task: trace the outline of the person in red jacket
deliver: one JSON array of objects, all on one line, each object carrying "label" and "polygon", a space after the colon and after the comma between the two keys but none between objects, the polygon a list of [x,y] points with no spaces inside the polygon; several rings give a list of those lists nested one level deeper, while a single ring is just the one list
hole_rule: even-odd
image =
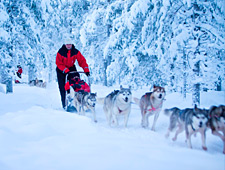
[{"label": "person in red jacket", "polygon": [[[89,66],[88,65],[85,58],[84,57],[79,50],[77,50],[73,44],[72,40],[69,38],[68,38],[63,45],[59,50],[57,53],[56,58],[56,68],[58,83],[59,90],[60,92],[62,105],[65,110],[66,105],[65,101],[66,97],[66,92],[64,87],[66,82],[66,74],[73,71],[77,71],[77,70],[74,64],[75,64],[76,59],[78,61],[78,65],[83,68],[84,71],[87,76],[90,76]],[[76,74],[69,74],[68,76],[68,80],[73,77],[77,76],[80,77],[79,73],[74,73]]]},{"label": "person in red jacket", "polygon": [[22,72],[23,72],[22,68],[20,64],[17,65],[16,76],[15,83],[20,83],[20,81],[22,77]]}]

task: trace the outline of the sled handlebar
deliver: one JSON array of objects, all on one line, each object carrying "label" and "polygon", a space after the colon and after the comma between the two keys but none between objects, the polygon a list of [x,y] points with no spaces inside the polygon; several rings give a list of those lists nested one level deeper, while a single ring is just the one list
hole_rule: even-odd
[{"label": "sled handlebar", "polygon": [[76,73],[86,73],[83,71],[70,71],[72,72],[68,72],[67,74]]}]

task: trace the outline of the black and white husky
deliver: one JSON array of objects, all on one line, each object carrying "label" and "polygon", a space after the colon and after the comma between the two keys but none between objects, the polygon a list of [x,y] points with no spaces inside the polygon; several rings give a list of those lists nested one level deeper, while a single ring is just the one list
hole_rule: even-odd
[{"label": "black and white husky", "polygon": [[205,150],[207,150],[206,143],[206,138],[205,134],[207,127],[207,123],[208,119],[207,118],[207,114],[208,110],[197,108],[196,104],[194,108],[187,108],[182,110],[176,107],[169,109],[165,109],[164,112],[165,114],[170,116],[170,122],[167,134],[166,133],[166,137],[169,137],[170,132],[171,132],[175,129],[177,129],[175,135],[172,139],[174,141],[176,140],[178,135],[185,130],[186,138],[189,148],[192,148],[191,139],[191,137],[192,135],[197,133],[198,131],[201,135],[202,141],[202,148]]},{"label": "black and white husky", "polygon": [[122,88],[124,87],[120,86],[120,90],[115,90],[109,94],[104,98],[104,103],[103,107],[108,123],[111,127],[112,123],[115,123],[118,127],[118,117],[120,116],[124,116],[124,123],[125,127],[127,127],[128,119],[130,114],[131,108],[132,95],[131,91],[131,87],[127,88]]},{"label": "black and white husky", "polygon": [[85,115],[85,111],[91,110],[90,111],[92,112],[93,116],[94,123],[95,122],[97,122],[95,108],[96,103],[96,99],[97,93],[90,93],[82,91],[76,92],[72,89],[74,88],[70,88],[71,97],[72,95],[73,97],[76,110],[77,108],[78,114]]}]

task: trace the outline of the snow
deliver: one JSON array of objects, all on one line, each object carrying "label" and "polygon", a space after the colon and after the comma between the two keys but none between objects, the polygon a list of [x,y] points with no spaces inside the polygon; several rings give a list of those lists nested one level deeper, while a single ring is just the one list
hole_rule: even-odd
[{"label": "snow", "polygon": [[[57,83],[48,84],[46,89],[35,87],[31,87],[25,84],[14,84],[14,93],[10,94],[5,94],[5,86],[0,83],[0,164],[1,170],[62,170],[79,169],[86,170],[90,169],[107,170],[120,170],[124,169],[135,170],[139,169],[146,170],[153,169],[194,170],[204,169],[207,170],[221,170],[225,168],[224,157],[222,153],[222,142],[218,137],[212,136],[210,130],[207,131],[207,143],[208,151],[201,150],[201,142],[200,135],[192,138],[193,149],[190,149],[186,146],[184,133],[178,137],[178,141],[172,142],[171,137],[167,139],[164,137],[168,126],[168,122],[169,118],[161,114],[156,125],[156,131],[154,132],[149,129],[142,129],[140,123],[141,118],[138,106],[132,104],[132,109],[127,128],[123,127],[123,120],[121,117],[119,127],[109,127],[106,121],[101,103],[96,105],[96,110],[98,123],[93,123],[91,113],[87,112],[85,116],[81,116],[75,113],[65,112],[61,107],[60,98]],[[225,104],[225,96],[224,92],[219,92],[209,91],[201,94],[201,107],[208,108],[212,105]],[[164,104],[164,108],[169,108],[175,106],[182,108],[191,107],[191,95],[187,95],[187,99],[182,99],[181,95],[177,93],[168,93]],[[107,87],[99,85],[92,85],[92,91],[97,93],[98,97],[103,97],[115,89],[119,89],[119,86],[111,87]],[[148,91],[147,87],[132,92],[134,97],[140,98],[142,94]],[[150,126],[152,123],[152,118],[150,118]]]}]

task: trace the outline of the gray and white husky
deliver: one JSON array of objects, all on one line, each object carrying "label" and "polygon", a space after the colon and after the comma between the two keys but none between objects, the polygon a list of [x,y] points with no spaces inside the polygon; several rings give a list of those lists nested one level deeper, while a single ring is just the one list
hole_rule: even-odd
[{"label": "gray and white husky", "polygon": [[163,87],[157,86],[154,85],[153,90],[153,92],[149,92],[144,94],[141,98],[142,99],[134,98],[135,103],[138,104],[141,110],[142,120],[141,125],[142,123],[142,127],[147,128],[149,125],[149,116],[154,115],[154,121],[152,126],[152,130],[155,131],[155,128],[156,122],[159,116],[159,114],[161,110],[165,96],[165,90]]},{"label": "gray and white husky", "polygon": [[78,92],[74,92],[74,91],[71,87],[70,91],[72,91],[71,95],[74,97],[74,102],[76,110],[77,108],[78,114],[85,115],[85,111],[91,110],[90,111],[92,112],[93,116],[94,123],[95,122],[97,122],[95,108],[96,103],[96,99],[97,93],[90,93],[82,91]]},{"label": "gray and white husky", "polygon": [[177,129],[174,137],[172,138],[174,142],[176,140],[178,135],[185,130],[186,138],[186,140],[188,143],[189,148],[192,148],[191,139],[191,137],[192,135],[197,133],[198,131],[201,135],[202,141],[202,148],[205,150],[207,150],[206,143],[206,138],[205,134],[207,127],[207,122],[208,120],[206,115],[207,115],[208,110],[197,108],[196,104],[194,108],[187,108],[182,110],[176,107],[169,109],[165,109],[164,112],[165,114],[170,116],[170,122],[167,134],[166,133],[166,137],[169,137],[170,132],[174,130],[175,129]]},{"label": "gray and white husky", "polygon": [[112,123],[115,123],[118,127],[118,117],[120,116],[124,116],[124,123],[125,127],[127,127],[128,119],[130,114],[131,108],[132,95],[131,91],[131,87],[129,85],[129,88],[123,88],[121,84],[120,89],[121,90],[115,90],[109,94],[104,98],[104,103],[103,107],[108,123],[111,127]]},{"label": "gray and white husky", "polygon": [[211,106],[209,110],[208,119],[209,119],[207,125],[211,130],[213,135],[220,137],[223,142],[223,152],[225,155],[225,106],[223,105],[219,105],[221,106]]}]

